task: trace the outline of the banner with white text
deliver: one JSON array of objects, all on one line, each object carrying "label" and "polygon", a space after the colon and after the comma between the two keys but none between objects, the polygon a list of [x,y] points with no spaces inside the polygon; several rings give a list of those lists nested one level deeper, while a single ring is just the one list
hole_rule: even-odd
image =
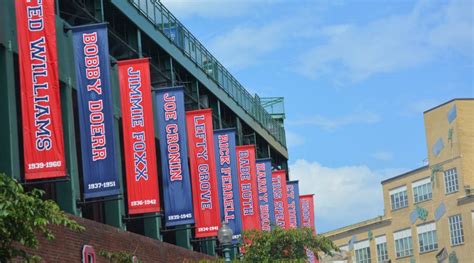
[{"label": "banner with white text", "polygon": [[300,211],[299,194],[299,185],[298,181],[288,181],[287,184],[288,209],[289,218],[289,222],[290,228],[299,228],[301,225]]},{"label": "banner with white text", "polygon": [[314,217],[314,196],[315,195],[312,194],[308,195],[300,195],[299,200],[300,198],[300,205],[301,213],[300,211],[301,225],[303,227],[309,227],[313,229],[316,234],[316,231]]},{"label": "banner with white text", "polygon": [[119,194],[118,162],[115,150],[115,140],[114,123],[112,93],[110,78],[110,66],[108,46],[107,24],[103,23],[73,27],[72,32],[76,77],[81,145],[84,191],[84,198],[94,198]]},{"label": "banner with white text", "polygon": [[[316,235],[316,231],[314,217],[314,196],[315,195],[312,194],[308,195],[301,195],[299,196],[300,204],[300,214],[301,226],[304,227],[309,227],[313,229]],[[308,262],[312,263],[316,263],[319,262],[317,256],[312,250],[308,249],[306,249],[307,259],[308,257]]]},{"label": "banner with white text", "polygon": [[259,208],[260,212],[261,226],[262,230],[269,231],[271,230],[272,225],[275,225],[274,206],[273,192],[271,184],[272,180],[272,170],[271,161],[270,157],[265,159],[256,159],[256,171],[258,184],[258,188]]},{"label": "banner with white text", "polygon": [[133,214],[160,212],[160,206],[157,167],[156,151],[155,146],[154,121],[151,93],[149,65],[149,58],[142,58],[140,59],[134,59],[118,61],[118,70],[121,98],[122,118],[124,150],[126,173],[128,213]]},{"label": "banner with white text", "polygon": [[161,88],[154,92],[154,96],[156,105],[155,112],[158,119],[158,131],[162,169],[163,196],[165,216],[165,227],[195,223],[194,222],[191,185],[188,162],[188,153],[186,127],[186,119],[184,101],[184,94],[183,87],[170,87],[166,88]]},{"label": "banner with white text", "polygon": [[233,239],[234,243],[238,243],[242,230],[242,225],[241,210],[239,194],[239,184],[237,176],[236,140],[236,134],[235,129],[223,129],[214,131],[214,139],[216,156],[217,174],[219,189],[220,209],[221,221],[226,221],[231,229],[233,230]]},{"label": "banner with white text", "polygon": [[61,110],[58,66],[56,42],[56,30],[55,1],[31,0],[33,1],[15,1],[17,38],[18,42],[18,54],[22,123],[24,167],[25,173],[25,180],[52,178],[66,176],[66,170]]},{"label": "banner with white text", "polygon": [[286,175],[286,171],[282,170],[272,171],[272,185],[274,200],[274,210],[276,226],[278,226],[284,229],[289,229],[289,222],[288,205],[287,192]]},{"label": "banner with white text", "polygon": [[212,114],[212,109],[205,109],[201,110],[190,111],[186,112],[186,122],[189,147],[189,151],[190,167],[192,183],[193,201],[195,221],[195,234],[196,238],[210,237],[217,236],[217,232],[220,225],[220,208],[218,192],[218,187],[216,171],[216,163],[214,149]]},{"label": "banner with white text", "polygon": [[243,230],[261,230],[258,195],[258,186],[256,174],[255,145],[243,145],[236,147],[237,157],[237,168],[238,174],[241,206]]}]

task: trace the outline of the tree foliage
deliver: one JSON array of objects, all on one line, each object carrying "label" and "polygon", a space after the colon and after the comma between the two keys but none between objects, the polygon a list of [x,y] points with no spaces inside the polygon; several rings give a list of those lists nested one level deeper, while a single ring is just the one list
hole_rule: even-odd
[{"label": "tree foliage", "polygon": [[102,251],[99,251],[99,255],[105,258],[111,263],[142,263],[142,261],[140,260],[132,254],[127,252],[122,251],[118,252],[113,252],[104,250],[100,250]]},{"label": "tree foliage", "polygon": [[27,253],[23,248],[25,247],[34,249],[38,247],[38,241],[37,234],[43,235],[49,240],[54,239],[54,235],[48,227],[49,224],[61,225],[76,231],[83,231],[85,228],[67,216],[58,206],[54,201],[40,199],[44,192],[38,189],[34,189],[30,192],[25,192],[24,187],[11,177],[4,174],[0,173],[0,262],[6,262],[10,259],[20,257],[29,261],[38,257],[33,256]]},{"label": "tree foliage", "polygon": [[272,231],[252,231],[244,232],[244,246],[245,252],[244,257],[244,261],[253,262],[293,261],[303,261],[307,258],[306,249],[309,249],[313,251],[316,256],[319,251],[325,254],[332,255],[332,251],[338,251],[338,248],[327,238],[323,236],[314,234],[313,230],[310,228],[302,228],[286,230],[276,226]]}]

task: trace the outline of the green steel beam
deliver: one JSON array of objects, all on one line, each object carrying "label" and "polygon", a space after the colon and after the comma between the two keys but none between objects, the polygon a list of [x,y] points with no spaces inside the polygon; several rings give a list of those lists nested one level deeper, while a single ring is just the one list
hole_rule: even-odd
[{"label": "green steel beam", "polygon": [[195,82],[196,87],[197,99],[198,109],[201,109],[200,91],[199,82],[197,79]]},{"label": "green steel beam", "polygon": [[94,16],[100,21],[104,21],[104,11],[103,0],[94,0],[94,6],[95,12]]},{"label": "green steel beam", "polygon": [[[175,233],[176,245],[184,248],[192,250],[193,248],[191,241],[192,234],[190,229],[191,225],[185,225],[184,227],[187,229],[179,230],[175,231]],[[178,226],[178,228],[182,227],[184,226]]]},{"label": "green steel beam", "polygon": [[239,255],[238,250],[238,248],[236,247],[232,247],[230,251],[230,256],[232,260],[237,260]]},{"label": "green steel beam", "polygon": [[19,180],[20,180],[19,143],[18,139],[17,116],[15,93],[14,67],[13,52],[8,48],[0,48],[0,116],[2,116],[2,127],[0,130],[0,172],[3,172]]},{"label": "green steel beam", "polygon": [[145,218],[144,221],[144,235],[148,237],[162,241],[162,237],[160,234],[161,222],[161,218],[159,217],[154,217],[152,218]]},{"label": "green steel beam", "polygon": [[245,112],[243,108],[212,80],[204,72],[164,35],[156,29],[154,25],[147,20],[139,11],[126,0],[109,0],[114,5],[145,33],[170,55],[175,60],[187,70],[210,91],[225,104],[238,116],[261,136],[278,152],[285,158],[288,159],[288,150],[281,144],[259,123],[251,116]]},{"label": "green steel beam", "polygon": [[206,254],[211,256],[215,256],[216,254],[216,250],[215,252],[216,246],[216,241],[214,240],[205,240],[200,243],[201,248],[201,252],[202,252]]},{"label": "green steel beam", "polygon": [[65,147],[67,172],[69,176],[70,180],[66,182],[56,183],[56,199],[61,209],[69,213],[79,216],[81,213],[76,204],[76,200],[80,200],[80,189],[78,169],[76,149],[76,142],[75,140],[76,136],[74,122],[72,87],[69,80],[68,83],[61,91],[61,102],[63,122],[64,143]]},{"label": "green steel beam", "polygon": [[73,50],[71,44],[70,33],[64,33],[62,20],[56,15],[56,23],[58,58],[59,77],[63,84],[61,90],[61,103],[63,122],[64,143],[65,147],[67,172],[69,176],[70,180],[66,182],[56,183],[56,200],[61,208],[65,211],[77,215],[81,215],[81,211],[77,208],[76,201],[81,198],[80,188],[79,173],[76,144],[76,136],[79,136],[74,121],[73,97],[72,95],[75,83],[75,73],[74,64],[70,62],[73,56],[68,56],[63,54],[73,54]]},{"label": "green steel beam", "polygon": [[[112,93],[113,102],[114,120],[114,132],[117,136],[115,142],[115,152],[117,161],[117,176],[119,180],[120,190],[121,193],[124,193],[124,183],[122,179],[122,165],[120,161],[122,157],[120,139],[118,135],[120,134],[119,127],[120,118],[121,114],[120,105],[120,93],[118,79],[118,70],[117,66],[115,66],[110,68],[110,81]],[[104,203],[106,224],[108,224],[122,229],[126,229],[126,225],[124,224],[122,219],[125,214],[124,199],[106,202]]]},{"label": "green steel beam", "polygon": [[19,149],[17,114],[15,78],[14,69],[14,53],[16,41],[16,37],[15,32],[10,28],[14,28],[15,22],[15,17],[12,11],[14,7],[14,1],[0,0],[0,43],[3,47],[0,46],[0,115],[2,119],[2,129],[0,129],[0,172],[4,172],[20,181],[20,152],[24,149]]}]

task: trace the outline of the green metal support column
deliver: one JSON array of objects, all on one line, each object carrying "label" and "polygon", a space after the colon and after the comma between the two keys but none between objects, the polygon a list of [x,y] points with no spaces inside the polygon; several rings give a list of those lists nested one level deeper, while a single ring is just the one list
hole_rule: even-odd
[{"label": "green metal support column", "polygon": [[141,59],[143,56],[142,47],[141,32],[141,31],[138,27],[137,30],[137,47],[138,55]]},{"label": "green metal support column", "polygon": [[161,218],[159,217],[156,217],[152,218],[145,218],[144,221],[144,234],[145,236],[159,240],[162,240],[162,236],[160,234],[161,222]]},{"label": "green metal support column", "polygon": [[232,260],[237,260],[239,255],[238,249],[237,247],[233,247],[231,250],[230,255]]},{"label": "green metal support column", "polygon": [[196,80],[196,89],[197,95],[198,109],[201,109],[200,92],[200,89],[198,80]]},{"label": "green metal support column", "polygon": [[15,92],[14,65],[13,52],[11,48],[11,42],[9,42],[7,48],[0,48],[0,114],[2,121],[2,127],[0,130],[0,171],[12,176],[18,180],[20,179],[20,167],[19,156],[20,152],[18,140],[17,115]]},{"label": "green metal support column", "polygon": [[169,60],[170,66],[170,70],[171,86],[174,87],[176,83],[175,73],[174,75],[174,72],[173,59],[170,55],[170,62]]},{"label": "green metal support column", "polygon": [[94,3],[95,10],[95,14],[94,14],[96,18],[103,22],[104,20],[104,11],[103,0],[95,0]]},{"label": "green metal support column", "polygon": [[61,102],[63,125],[66,164],[67,170],[70,180],[66,182],[56,183],[56,199],[62,210],[75,215],[82,215],[76,204],[76,200],[80,200],[80,189],[76,151],[76,144],[75,140],[76,136],[76,130],[74,123],[73,101],[71,80],[69,77],[67,85],[61,88]]},{"label": "green metal support column", "polygon": [[216,254],[215,250],[216,248],[216,241],[214,240],[205,240],[200,243],[201,247],[201,251],[206,254],[211,256],[215,256]]},{"label": "green metal support column", "polygon": [[185,225],[184,227],[187,229],[179,230],[175,231],[175,233],[176,245],[184,248],[192,250],[193,248],[191,244],[191,235],[192,237],[191,229],[191,225]]},{"label": "green metal support column", "polygon": [[236,118],[236,126],[237,140],[237,145],[243,145],[243,138],[242,125],[239,117],[237,115]]},{"label": "green metal support column", "polygon": [[221,108],[220,100],[218,98],[217,101],[217,105],[218,113],[218,117],[219,129],[222,129],[223,127],[222,123]]},{"label": "green metal support column", "polygon": [[[112,226],[123,229],[126,229],[126,225],[124,224],[122,219],[125,214],[124,199],[120,199],[118,200],[109,201],[104,203],[105,217],[105,223]],[[120,138],[116,135],[115,146],[115,152],[117,160],[121,160],[121,154],[120,141],[119,143]],[[121,187],[121,192],[123,193],[124,184],[122,180],[122,168],[120,163],[117,163],[118,167],[117,171],[118,173],[119,183]],[[114,130],[115,134],[119,135],[119,121],[117,117],[114,120]]]}]

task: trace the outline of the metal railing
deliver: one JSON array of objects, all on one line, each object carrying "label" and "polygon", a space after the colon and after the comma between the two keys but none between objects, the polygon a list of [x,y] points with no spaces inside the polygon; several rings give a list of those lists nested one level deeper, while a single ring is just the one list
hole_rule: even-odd
[{"label": "metal railing", "polygon": [[285,132],[283,127],[275,120],[271,116],[263,107],[258,99],[254,98],[222,65],[174,16],[161,2],[154,0],[128,0],[135,7],[162,33],[206,74],[235,101],[241,107],[251,116],[279,142],[286,148]]}]

